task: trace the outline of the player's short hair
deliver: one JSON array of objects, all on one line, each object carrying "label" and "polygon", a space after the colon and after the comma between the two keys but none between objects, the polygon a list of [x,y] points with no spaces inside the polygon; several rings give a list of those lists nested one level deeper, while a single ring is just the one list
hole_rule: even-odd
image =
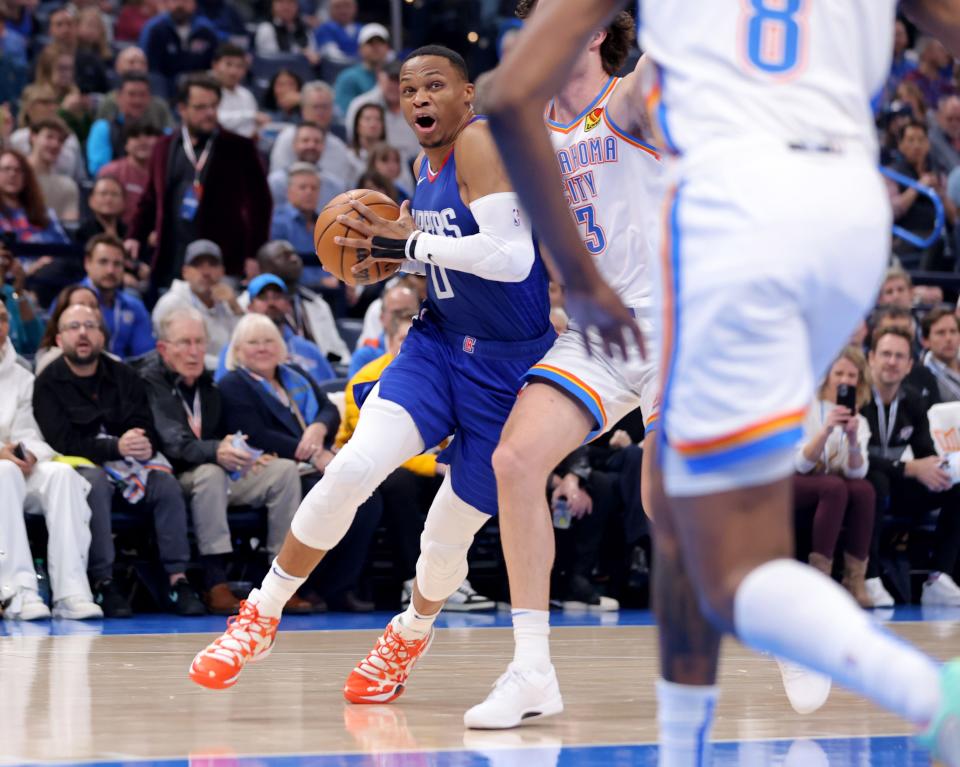
[{"label": "player's short hair", "polygon": [[[625,64],[636,39],[636,25],[633,17],[628,11],[621,11],[606,28],[607,36],[601,46],[600,53],[604,69],[607,74],[612,76],[619,72]],[[518,18],[527,19],[536,7],[538,0],[518,0],[515,13]]]},{"label": "player's short hair", "polygon": [[923,318],[921,324],[921,330],[923,339],[928,341],[932,327],[938,322],[945,317],[951,317],[956,323],[958,330],[960,330],[960,319],[952,308],[948,306],[939,306],[928,312]]},{"label": "player's short hair", "polygon": [[889,335],[899,337],[906,341],[912,353],[913,347],[913,339],[910,334],[903,329],[898,327],[882,327],[874,330],[871,340],[871,351],[875,352],[880,341],[883,338]]},{"label": "player's short hair", "polygon": [[470,82],[469,73],[465,59],[457,52],[445,46],[439,45],[428,45],[417,48],[404,58],[403,65],[415,58],[426,56],[435,56],[443,58],[449,61],[453,67],[464,80]]}]

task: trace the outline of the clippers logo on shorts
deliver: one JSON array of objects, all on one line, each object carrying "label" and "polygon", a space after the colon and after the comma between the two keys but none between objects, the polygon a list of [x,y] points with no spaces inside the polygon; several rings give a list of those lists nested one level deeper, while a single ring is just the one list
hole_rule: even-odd
[{"label": "clippers logo on shorts", "polygon": [[603,113],[603,107],[598,107],[588,114],[585,120],[585,132],[590,132],[600,124]]},{"label": "clippers logo on shorts", "polygon": [[476,339],[472,337],[466,336],[463,341],[463,351],[469,354],[473,354],[475,349],[476,343]]}]

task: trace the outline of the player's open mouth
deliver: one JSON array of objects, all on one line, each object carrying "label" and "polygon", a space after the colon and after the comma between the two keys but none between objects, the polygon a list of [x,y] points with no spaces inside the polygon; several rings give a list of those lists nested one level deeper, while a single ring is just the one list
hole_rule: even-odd
[{"label": "player's open mouth", "polygon": [[435,129],[437,122],[435,118],[427,115],[422,115],[415,118],[415,125],[418,132],[423,134],[427,134],[431,132]]}]

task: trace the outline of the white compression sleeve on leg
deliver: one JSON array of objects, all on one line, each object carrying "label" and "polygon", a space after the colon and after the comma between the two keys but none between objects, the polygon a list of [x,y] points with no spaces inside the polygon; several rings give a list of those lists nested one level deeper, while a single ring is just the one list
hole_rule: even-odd
[{"label": "white compression sleeve on leg", "polygon": [[429,601],[444,601],[457,590],[468,574],[467,554],[476,533],[490,517],[466,503],[454,493],[449,472],[448,472],[430,508],[421,537],[421,552],[416,567],[417,584],[421,595]]},{"label": "white compression sleeve on leg", "polygon": [[291,532],[302,543],[312,548],[327,551],[333,548],[347,532],[359,507],[391,472],[408,459],[422,452],[424,448],[423,440],[411,416],[400,405],[379,397],[377,385],[364,402],[357,427],[351,438],[327,467],[322,478],[303,500],[291,524]]},{"label": "white compression sleeve on leg", "polygon": [[917,724],[926,725],[936,713],[940,702],[939,668],[933,660],[873,622],[841,586],[812,568],[795,561],[782,559],[769,562],[755,569],[744,579],[735,596],[735,626],[738,637],[752,649],[769,652],[831,677],[837,682]]},{"label": "white compression sleeve on leg", "polygon": [[[531,226],[520,205],[517,195],[511,192],[487,195],[471,203],[470,209],[479,227],[477,234],[460,237],[415,232],[407,241],[408,257],[424,263],[473,274],[492,281],[521,282],[528,276],[534,264],[535,256]],[[439,230],[450,227],[439,220],[435,228]]]}]

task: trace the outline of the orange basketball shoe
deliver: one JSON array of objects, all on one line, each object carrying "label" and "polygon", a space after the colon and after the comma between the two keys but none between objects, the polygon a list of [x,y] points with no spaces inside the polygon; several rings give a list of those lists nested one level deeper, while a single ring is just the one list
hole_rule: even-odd
[{"label": "orange basketball shoe", "polygon": [[349,702],[361,704],[388,703],[399,697],[404,690],[408,677],[419,658],[425,654],[433,640],[434,632],[432,626],[429,634],[422,639],[406,641],[401,638],[394,625],[398,618],[394,618],[365,659],[360,662],[350,674],[344,686],[344,696]]},{"label": "orange basketball shoe", "polygon": [[234,685],[246,663],[262,659],[270,653],[275,640],[279,619],[260,616],[256,605],[247,600],[240,602],[239,614],[229,618],[226,631],[219,638],[209,645],[194,658],[189,671],[190,678],[197,684],[212,689],[225,689]]}]

